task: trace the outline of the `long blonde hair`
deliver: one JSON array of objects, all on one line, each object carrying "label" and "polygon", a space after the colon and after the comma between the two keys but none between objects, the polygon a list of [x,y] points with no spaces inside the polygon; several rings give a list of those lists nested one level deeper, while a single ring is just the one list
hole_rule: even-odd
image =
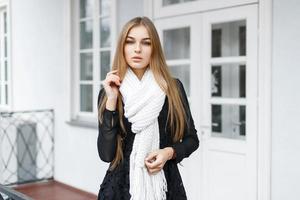
[{"label": "long blonde hair", "polygon": [[[182,139],[184,133],[185,123],[187,119],[183,104],[181,98],[180,93],[177,82],[171,75],[167,66],[161,45],[160,43],[159,36],[154,25],[150,19],[146,17],[137,17],[132,19],[124,25],[119,37],[116,50],[113,61],[112,70],[118,70],[118,74],[121,80],[123,80],[127,69],[127,65],[124,54],[124,46],[126,38],[130,30],[134,27],[140,26],[144,26],[147,30],[150,37],[152,48],[152,52],[150,60],[149,66],[152,71],[157,82],[166,94],[168,101],[168,111],[167,122],[170,128],[172,139],[173,137],[173,143]],[[122,152],[123,139],[126,135],[125,126],[123,122],[123,112],[122,97],[119,91],[117,102],[117,110],[119,114],[120,133],[117,136],[117,147],[115,156],[110,166],[110,170],[113,170],[123,159],[123,150]],[[103,112],[105,108],[107,99],[105,92],[104,91],[104,95],[101,99],[98,112],[98,118],[101,124],[103,120]]]}]

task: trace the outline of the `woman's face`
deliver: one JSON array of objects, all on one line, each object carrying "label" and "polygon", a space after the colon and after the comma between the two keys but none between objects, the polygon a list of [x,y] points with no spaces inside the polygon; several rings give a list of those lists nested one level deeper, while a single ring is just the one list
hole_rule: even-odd
[{"label": "woman's face", "polygon": [[144,72],[150,61],[150,59],[152,51],[151,41],[147,30],[144,26],[140,25],[140,26],[133,27],[129,32],[125,40],[124,51],[125,57],[127,64],[131,67],[134,72],[140,73]]}]

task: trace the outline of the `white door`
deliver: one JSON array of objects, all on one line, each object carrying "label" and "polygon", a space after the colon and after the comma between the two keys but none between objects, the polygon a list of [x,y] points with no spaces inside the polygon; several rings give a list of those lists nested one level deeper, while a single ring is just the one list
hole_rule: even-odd
[{"label": "white door", "polygon": [[257,5],[249,5],[251,6],[238,7],[210,12],[203,14],[203,39],[204,45],[203,52],[203,71],[202,82],[204,90],[201,94],[203,98],[201,127],[203,151],[204,197],[205,200],[253,200],[257,199],[257,132],[257,39]]},{"label": "white door", "polygon": [[186,168],[181,170],[189,199],[218,200],[255,200],[257,192],[257,166],[257,140],[257,41],[257,5],[247,5],[213,11],[156,19],[155,24],[159,33],[169,67],[173,75],[182,81],[186,90],[190,103],[191,110],[200,141],[200,148],[196,158],[186,160]]},{"label": "white door", "polygon": [[[201,51],[201,38],[202,31],[201,14],[195,14],[191,15],[179,16],[155,20],[155,25],[160,36],[168,66],[173,76],[179,78],[183,84],[189,101],[191,110],[194,120],[196,129],[200,130],[200,113],[198,109],[201,101],[200,97],[202,93],[199,93],[200,79],[200,66],[201,60],[199,54]],[[188,200],[198,200],[201,193],[201,188],[199,180],[203,179],[201,176],[202,172],[201,157],[199,149],[196,153],[192,154],[192,158],[184,159],[179,167],[187,194]]]}]

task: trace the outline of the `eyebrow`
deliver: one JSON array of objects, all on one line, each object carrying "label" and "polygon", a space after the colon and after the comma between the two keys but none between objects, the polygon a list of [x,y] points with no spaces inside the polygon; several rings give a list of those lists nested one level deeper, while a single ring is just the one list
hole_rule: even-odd
[{"label": "eyebrow", "polygon": [[[134,39],[135,39],[135,38],[131,36],[127,36],[127,38]],[[144,38],[141,40],[150,40],[150,38]]]}]

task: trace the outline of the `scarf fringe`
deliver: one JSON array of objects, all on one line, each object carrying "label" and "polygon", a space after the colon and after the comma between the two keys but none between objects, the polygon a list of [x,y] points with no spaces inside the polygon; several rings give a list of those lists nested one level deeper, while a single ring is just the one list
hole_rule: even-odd
[{"label": "scarf fringe", "polygon": [[124,78],[120,87],[120,91],[122,95],[124,104],[124,114],[132,124],[132,132],[136,134],[133,144],[132,151],[130,155],[130,188],[131,200],[166,200],[167,184],[163,169],[155,174],[149,174],[144,162],[145,157],[151,152],[159,149],[159,130],[158,117],[165,100],[165,94],[158,85],[151,70],[148,68],[145,72],[141,80],[138,79],[132,70],[128,67]]}]

